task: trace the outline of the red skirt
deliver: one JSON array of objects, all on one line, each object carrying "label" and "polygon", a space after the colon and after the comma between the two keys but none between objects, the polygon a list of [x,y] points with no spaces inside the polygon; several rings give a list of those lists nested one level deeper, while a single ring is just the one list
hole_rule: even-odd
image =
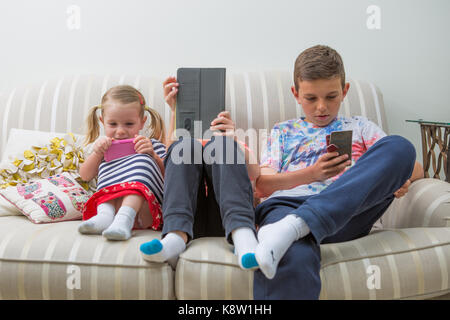
[{"label": "red skirt", "polygon": [[[86,221],[97,214],[97,206],[105,202],[132,194],[143,196],[148,204],[149,212],[152,216],[138,214],[135,221],[134,229],[145,229],[150,228],[158,231],[162,229],[162,213],[161,206],[153,193],[143,184],[139,182],[124,182],[103,188],[94,193],[84,205],[82,213],[82,219]],[[146,210],[142,210],[141,211],[146,212]]]}]

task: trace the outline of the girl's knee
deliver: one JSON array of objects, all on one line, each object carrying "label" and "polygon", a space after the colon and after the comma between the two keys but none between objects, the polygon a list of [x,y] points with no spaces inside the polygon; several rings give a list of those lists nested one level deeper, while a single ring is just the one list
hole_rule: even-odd
[{"label": "girl's knee", "polygon": [[127,206],[133,208],[136,212],[140,210],[142,206],[145,201],[145,198],[140,195],[132,194],[123,196],[120,207],[121,206]]}]

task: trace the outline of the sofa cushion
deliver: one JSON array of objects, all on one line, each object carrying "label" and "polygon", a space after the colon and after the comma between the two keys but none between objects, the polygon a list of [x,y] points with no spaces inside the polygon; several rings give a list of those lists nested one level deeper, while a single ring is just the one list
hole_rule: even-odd
[{"label": "sofa cushion", "polygon": [[237,257],[233,252],[233,247],[222,237],[206,237],[193,240],[188,245],[186,250],[181,254],[176,267],[176,273],[175,286],[177,299],[211,300],[209,299],[226,300],[230,299],[243,300],[253,299],[253,272],[243,270],[239,267]]},{"label": "sofa cushion", "polygon": [[[322,265],[320,273],[322,284],[320,299],[412,299],[427,298],[443,295],[450,292],[449,274],[450,270],[450,228],[412,228],[408,229],[376,231],[365,237],[356,240],[335,244],[326,244],[321,246]],[[253,272],[240,269],[232,248],[223,238],[201,238],[192,241],[178,261],[175,285],[177,299],[253,299]]]},{"label": "sofa cushion", "polygon": [[174,299],[174,271],[167,263],[150,263],[142,259],[139,250],[140,244],[160,235],[159,232],[148,230],[133,230],[133,237],[127,241],[109,241],[101,236],[80,234],[77,230],[79,221],[68,221],[50,224],[34,224],[22,216],[0,217],[0,299],[134,299]]}]

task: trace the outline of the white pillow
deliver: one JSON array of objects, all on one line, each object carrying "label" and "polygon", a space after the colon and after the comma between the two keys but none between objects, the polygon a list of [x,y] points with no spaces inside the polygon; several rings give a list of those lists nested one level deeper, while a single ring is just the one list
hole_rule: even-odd
[{"label": "white pillow", "polygon": [[[7,143],[2,155],[2,163],[14,161],[14,157],[18,156],[23,155],[24,150],[28,150],[33,146],[43,146],[48,144],[50,140],[56,137],[62,138],[67,134],[65,133],[47,132],[35,130],[29,130],[23,129],[11,128],[9,134]],[[79,141],[83,141],[84,137],[83,135],[74,134],[75,138]]]},{"label": "white pillow", "polygon": [[11,203],[4,198],[0,196],[0,216],[20,215],[22,215],[21,211]]}]

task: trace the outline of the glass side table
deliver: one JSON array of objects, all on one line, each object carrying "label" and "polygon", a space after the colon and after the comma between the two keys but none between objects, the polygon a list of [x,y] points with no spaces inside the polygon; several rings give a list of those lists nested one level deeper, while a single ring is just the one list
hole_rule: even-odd
[{"label": "glass side table", "polygon": [[430,176],[429,171],[431,165],[432,167],[433,174],[431,177],[440,179],[440,172],[442,168],[445,175],[445,181],[450,182],[450,126],[450,122],[435,122],[420,119],[416,120],[405,120],[408,122],[420,123],[422,141],[423,161],[424,174],[427,179]]}]

